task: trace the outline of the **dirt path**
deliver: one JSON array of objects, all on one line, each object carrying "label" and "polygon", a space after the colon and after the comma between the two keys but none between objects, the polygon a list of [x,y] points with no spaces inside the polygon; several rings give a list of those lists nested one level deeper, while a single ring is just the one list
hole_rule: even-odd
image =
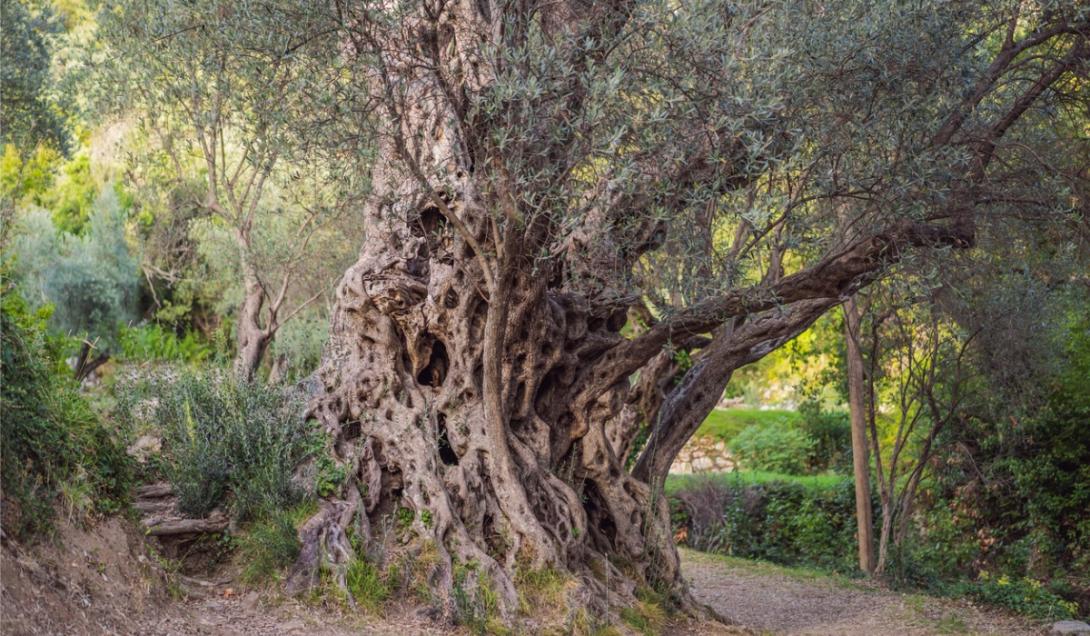
[{"label": "dirt path", "polygon": [[901,594],[847,579],[819,575],[772,565],[682,550],[683,572],[695,597],[726,618],[759,634],[870,635],[994,634],[1008,636],[1043,634],[1043,627],[989,608],[980,608],[970,603],[915,594]]},{"label": "dirt path", "polygon": [[[167,577],[147,549],[143,538],[117,518],[84,529],[62,522],[58,540],[27,549],[4,540],[0,560],[0,634],[67,634],[77,635],[122,634],[221,636],[392,634],[397,636],[469,634],[440,622],[408,603],[391,604],[380,617],[334,607],[301,603],[278,595],[245,591],[235,592],[231,583],[201,584],[194,579]],[[736,624],[733,628],[706,622],[683,621],[666,626],[666,635],[705,636],[712,634],[908,634],[1042,634],[1040,627],[992,610],[986,610],[964,603],[916,595],[902,595],[847,580],[764,564],[683,550],[683,571],[696,598]],[[620,624],[621,633],[635,633]]]}]

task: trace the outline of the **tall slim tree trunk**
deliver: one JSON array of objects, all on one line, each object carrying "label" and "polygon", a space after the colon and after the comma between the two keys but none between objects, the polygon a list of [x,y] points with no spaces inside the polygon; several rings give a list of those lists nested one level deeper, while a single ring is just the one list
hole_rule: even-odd
[{"label": "tall slim tree trunk", "polygon": [[237,377],[248,382],[255,378],[271,339],[269,331],[261,325],[265,296],[255,271],[244,265],[244,297],[237,316],[236,333],[237,348],[234,369]]},{"label": "tall slim tree trunk", "polygon": [[873,541],[873,515],[870,490],[870,475],[867,433],[868,399],[863,361],[858,341],[861,319],[853,297],[844,303],[845,335],[854,479],[859,563],[860,569],[869,575],[874,575],[876,566]]}]

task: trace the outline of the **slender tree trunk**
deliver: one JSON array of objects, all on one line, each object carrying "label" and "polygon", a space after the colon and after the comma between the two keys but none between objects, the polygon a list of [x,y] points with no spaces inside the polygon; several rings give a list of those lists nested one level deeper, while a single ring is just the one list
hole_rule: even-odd
[{"label": "slender tree trunk", "polygon": [[878,550],[877,561],[873,572],[874,576],[881,577],[884,573],[888,560],[888,551],[893,531],[895,508],[892,496],[888,495],[882,498],[882,520],[880,531]]},{"label": "slender tree trunk", "polygon": [[244,265],[244,298],[238,312],[236,328],[237,348],[234,369],[237,377],[248,382],[255,378],[269,344],[272,339],[270,330],[262,326],[261,321],[265,298],[264,291],[256,274],[248,266]]},{"label": "slender tree trunk", "polygon": [[869,575],[874,575],[876,567],[873,540],[873,515],[870,491],[870,473],[867,434],[867,393],[862,356],[858,342],[860,323],[859,311],[853,298],[844,302],[845,333],[851,431],[859,562],[860,569]]}]

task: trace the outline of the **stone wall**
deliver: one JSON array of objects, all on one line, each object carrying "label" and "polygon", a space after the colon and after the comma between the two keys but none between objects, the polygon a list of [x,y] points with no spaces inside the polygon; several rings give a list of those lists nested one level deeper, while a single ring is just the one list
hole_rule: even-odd
[{"label": "stone wall", "polygon": [[687,474],[717,472],[729,472],[735,470],[735,463],[725,443],[719,438],[712,436],[694,436],[683,448],[672,465],[670,472],[677,474]]}]

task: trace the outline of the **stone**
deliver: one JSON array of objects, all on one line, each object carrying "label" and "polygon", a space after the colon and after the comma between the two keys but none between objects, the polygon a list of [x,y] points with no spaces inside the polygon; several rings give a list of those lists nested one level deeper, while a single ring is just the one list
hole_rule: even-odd
[{"label": "stone", "polygon": [[146,463],[149,458],[161,452],[161,439],[151,435],[142,435],[127,449],[127,453],[136,459],[141,464]]},{"label": "stone", "polygon": [[1090,624],[1081,621],[1069,620],[1055,622],[1051,628],[1049,634],[1054,635],[1090,635]]},{"label": "stone", "polygon": [[695,457],[692,461],[692,468],[694,472],[703,472],[713,468],[714,466],[711,459],[704,457]]}]

